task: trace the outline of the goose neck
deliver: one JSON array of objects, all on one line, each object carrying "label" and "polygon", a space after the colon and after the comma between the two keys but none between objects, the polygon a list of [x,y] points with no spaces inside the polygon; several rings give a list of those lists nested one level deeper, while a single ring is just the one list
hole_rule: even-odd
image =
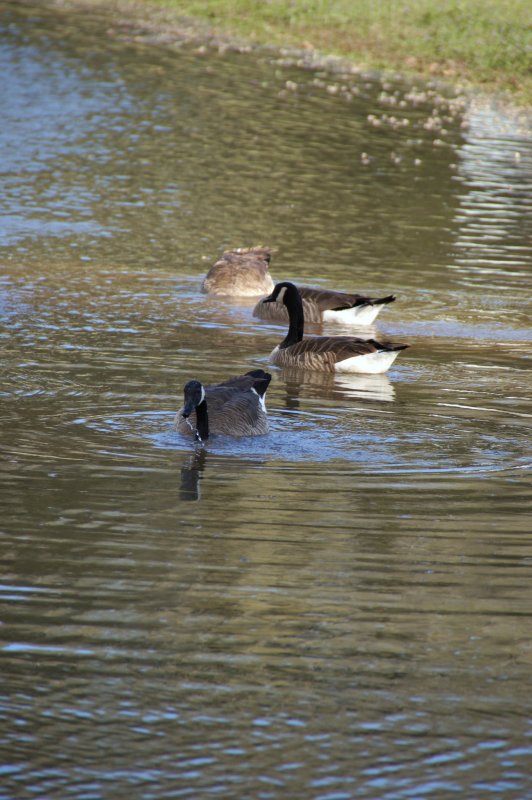
[{"label": "goose neck", "polygon": [[208,439],[209,435],[209,425],[208,418],[207,403],[204,398],[196,407],[196,425],[197,435],[200,441],[204,441]]},{"label": "goose neck", "polygon": [[286,291],[283,300],[288,312],[289,320],[289,327],[287,335],[279,347],[285,348],[302,340],[304,332],[304,315],[301,297],[298,291],[295,287],[289,287]]}]

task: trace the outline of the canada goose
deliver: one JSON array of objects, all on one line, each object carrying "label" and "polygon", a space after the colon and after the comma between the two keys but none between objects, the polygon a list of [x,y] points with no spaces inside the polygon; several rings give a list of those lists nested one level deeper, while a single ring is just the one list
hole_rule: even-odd
[{"label": "canada goose", "polygon": [[[303,286],[297,287],[302,299],[304,318],[305,323],[338,322],[345,324],[366,325],[371,324],[385,305],[395,301],[395,296],[391,295],[380,298],[373,298],[366,296]],[[282,302],[262,299],[256,305],[253,311],[253,316],[263,319],[288,321],[288,310]]]},{"label": "canada goose", "polygon": [[206,293],[221,296],[257,296],[269,293],[274,289],[274,283],[269,273],[269,265],[271,257],[271,249],[263,246],[256,246],[226,251],[210,269],[202,283],[201,290]]},{"label": "canada goose", "polygon": [[328,372],[347,372],[380,373],[385,372],[391,365],[397,356],[399,351],[405,349],[408,345],[385,341],[381,341],[344,336],[324,336],[303,338],[304,326],[303,307],[301,297],[295,285],[289,282],[281,282],[276,285],[271,295],[264,299],[266,303],[279,300],[287,307],[289,318],[289,329],[286,337],[272,352],[270,356],[271,362],[281,367],[296,366]]},{"label": "canada goose", "polygon": [[231,378],[221,384],[204,386],[199,380],[191,380],[184,386],[184,406],[177,412],[174,422],[175,428],[182,433],[194,433],[199,441],[204,441],[209,437],[209,433],[243,436],[262,435],[268,433],[268,423],[265,404],[265,395],[272,376],[263,370],[257,369],[240,376]]}]

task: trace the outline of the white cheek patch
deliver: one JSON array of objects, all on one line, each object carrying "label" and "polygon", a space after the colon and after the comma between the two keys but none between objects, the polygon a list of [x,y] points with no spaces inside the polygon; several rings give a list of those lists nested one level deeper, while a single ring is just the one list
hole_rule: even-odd
[{"label": "white cheek patch", "polygon": [[200,402],[198,405],[202,403],[205,399],[206,395],[205,396],[205,391],[203,385],[201,385],[201,397]]},{"label": "white cheek patch", "polygon": [[251,386],[251,391],[258,397],[259,405],[266,414],[266,410],[265,397],[260,395],[253,386],[252,388]]}]

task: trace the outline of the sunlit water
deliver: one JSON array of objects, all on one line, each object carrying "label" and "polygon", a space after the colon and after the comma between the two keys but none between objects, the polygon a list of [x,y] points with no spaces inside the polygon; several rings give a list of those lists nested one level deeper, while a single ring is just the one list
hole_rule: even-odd
[{"label": "sunlit water", "polygon": [[[530,435],[530,205],[532,146],[524,125],[480,102],[465,108],[398,83],[287,68],[272,53],[258,56],[155,47],[121,41],[109,20],[6,5],[0,39],[2,200],[0,310],[3,324],[2,451],[1,798],[191,797],[266,798],[524,798],[532,795]],[[262,438],[214,438],[203,447],[171,430],[185,381],[192,377],[215,381],[268,363],[268,354],[283,335],[283,326],[253,320],[251,303],[208,298],[198,292],[201,276],[225,247],[259,243],[274,246],[273,277],[356,291],[395,293],[398,301],[384,310],[369,335],[385,334],[411,343],[386,376],[333,376],[274,369],[267,400],[272,431]]]}]

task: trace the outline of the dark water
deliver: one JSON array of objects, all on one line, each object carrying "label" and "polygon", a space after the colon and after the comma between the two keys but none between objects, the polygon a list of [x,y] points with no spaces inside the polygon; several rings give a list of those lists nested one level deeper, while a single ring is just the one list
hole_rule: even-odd
[{"label": "dark water", "polygon": [[[120,40],[104,18],[62,15],[27,5],[1,6],[1,184],[2,448],[1,727],[0,796],[4,798],[421,798],[532,797],[530,433],[530,216],[532,139],[523,122],[482,101],[468,106],[398,83],[285,68],[271,56],[164,49]],[[265,363],[283,328],[254,321],[250,304],[208,299],[198,292],[201,275],[225,247],[259,243],[275,246],[272,274],[334,288],[398,294],[372,331],[411,342],[387,376],[332,376],[277,371],[267,397],[272,433],[260,439],[214,439],[201,451],[170,429],[184,382],[192,377],[215,381]]]}]

